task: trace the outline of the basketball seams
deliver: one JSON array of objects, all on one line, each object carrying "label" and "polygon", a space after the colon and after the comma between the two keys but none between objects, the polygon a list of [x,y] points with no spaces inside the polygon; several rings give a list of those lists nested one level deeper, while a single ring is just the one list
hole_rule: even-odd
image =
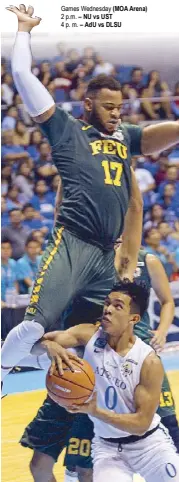
[{"label": "basketball seams", "polygon": [[[86,390],[90,392],[93,391],[93,388],[92,389],[85,387],[85,386],[75,382],[71,380],[67,379],[63,376],[62,379],[63,380],[69,383],[70,384],[77,386],[81,387],[79,388],[84,388]],[[55,382],[58,386],[59,384],[59,379],[60,378],[56,377],[56,375],[52,375],[52,377],[57,378],[57,381]],[[93,385],[92,383],[92,387],[95,387]]]},{"label": "basketball seams", "polygon": [[85,373],[92,385],[94,388],[94,383],[91,379],[89,375],[83,368],[82,366],[83,373],[84,372]]},{"label": "basketball seams", "polygon": [[[89,399],[90,395],[89,398],[87,394],[85,397],[84,395],[80,397],[76,397],[74,399],[74,397],[72,398],[64,397],[60,395],[60,397],[55,393],[47,386],[48,392],[50,397],[50,393],[52,393],[58,400],[58,398],[60,399],[69,400],[67,401],[78,400],[83,399],[87,397],[88,397]],[[92,390],[91,391],[92,393]]]}]

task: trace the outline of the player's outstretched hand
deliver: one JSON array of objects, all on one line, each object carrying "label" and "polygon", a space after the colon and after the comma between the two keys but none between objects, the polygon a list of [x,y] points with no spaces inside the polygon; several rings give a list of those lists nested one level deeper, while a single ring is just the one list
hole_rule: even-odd
[{"label": "player's outstretched hand", "polygon": [[53,341],[46,340],[41,342],[42,347],[46,349],[48,356],[52,361],[52,363],[50,369],[50,374],[52,374],[56,366],[57,366],[59,374],[63,375],[64,371],[63,370],[63,362],[65,362],[72,372],[74,372],[76,367],[73,365],[73,361],[77,361],[79,364],[83,365],[83,360],[73,353],[70,352],[57,343]]},{"label": "player's outstretched hand", "polygon": [[158,352],[162,351],[165,345],[166,341],[166,333],[163,332],[158,329],[159,330],[150,330],[151,336],[152,334],[152,340],[151,338],[150,344],[154,350],[156,350]]},{"label": "player's outstretched hand", "polygon": [[70,407],[69,407],[65,409],[71,413],[83,413],[88,414],[94,416],[96,416],[97,412],[97,391],[94,391],[92,396],[89,401],[88,403],[88,401],[82,405],[78,406],[79,405],[73,405]]},{"label": "player's outstretched hand", "polygon": [[41,22],[41,18],[39,17],[33,17],[34,11],[34,10],[33,6],[28,6],[28,9],[24,4],[20,4],[18,9],[15,5],[11,5],[8,7],[6,7],[6,10],[13,12],[17,17],[18,21],[18,31],[22,31],[29,32],[31,31],[33,27],[37,26]]}]

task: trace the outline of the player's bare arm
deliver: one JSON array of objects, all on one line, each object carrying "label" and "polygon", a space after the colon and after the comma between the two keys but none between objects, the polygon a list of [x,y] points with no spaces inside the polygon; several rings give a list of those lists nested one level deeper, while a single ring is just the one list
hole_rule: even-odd
[{"label": "player's bare arm", "polygon": [[82,325],[75,326],[65,331],[58,331],[50,332],[44,335],[40,342],[36,343],[31,350],[31,354],[39,356],[46,352],[48,356],[52,361],[50,370],[53,374],[54,366],[57,365],[59,373],[63,376],[62,360],[69,366],[72,371],[74,371],[73,362],[75,360],[81,363],[84,363],[78,356],[66,350],[68,348],[74,348],[78,346],[85,346],[93,335],[98,329],[95,325],[87,324],[80,324]]},{"label": "player's bare arm", "polygon": [[[5,8],[12,12],[17,16],[18,22],[18,33],[26,34],[28,35],[34,27],[38,26],[42,19],[39,17],[33,17],[34,11],[33,5],[26,8],[24,4],[20,4],[18,8],[12,5]],[[52,116],[55,111],[55,104],[53,99],[43,85],[41,89],[42,94],[46,93],[46,101],[44,100],[44,109],[42,113],[38,116],[34,116],[29,112],[36,122],[41,123],[46,121]],[[23,64],[23,58],[22,61],[21,66],[13,65],[13,76],[22,80],[24,73],[22,68]],[[38,79],[30,72],[31,76],[35,79],[37,84],[39,83]],[[24,39],[22,35],[22,39],[17,39],[23,44]],[[45,109],[45,104],[50,106]],[[22,94],[22,98],[24,102],[24,100]],[[30,48],[29,51],[30,53]],[[43,88],[43,93],[42,91]]]},{"label": "player's bare arm", "polygon": [[116,414],[111,411],[98,408],[97,403],[97,397],[95,393],[91,401],[79,407],[75,406],[69,408],[69,412],[75,413],[80,412],[89,414],[119,429],[135,435],[142,435],[149,429],[154,415],[159,404],[161,388],[164,374],[162,363],[155,353],[151,353],[145,360],[142,367],[140,378],[140,382],[135,391],[134,397],[136,412],[128,414]]},{"label": "player's bare arm", "polygon": [[130,201],[127,213],[125,219],[124,229],[122,237],[122,244],[118,247],[116,251],[115,262],[115,267],[121,279],[127,278],[132,281],[133,277],[137,264],[138,255],[141,244],[142,232],[143,206],[143,202],[140,190],[139,189],[133,169],[131,168],[132,179],[131,190],[131,194]]},{"label": "player's bare arm", "polygon": [[179,121],[168,121],[170,122],[160,123],[155,125],[151,125],[144,128],[142,132],[141,150],[144,155],[149,155],[154,153],[158,153],[175,145],[179,142]]},{"label": "player's bare arm", "polygon": [[152,331],[153,335],[153,338],[151,342],[152,347],[159,351],[163,348],[166,342],[166,337],[170,326],[173,320],[175,307],[168,279],[162,264],[159,259],[151,254],[148,254],[146,258],[146,262],[150,277],[151,281],[152,287],[158,298],[161,304],[160,322],[157,331]]}]

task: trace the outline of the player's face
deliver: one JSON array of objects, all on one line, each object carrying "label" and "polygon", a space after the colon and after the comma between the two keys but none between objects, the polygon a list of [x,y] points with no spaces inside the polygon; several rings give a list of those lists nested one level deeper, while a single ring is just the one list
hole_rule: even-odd
[{"label": "player's face", "polygon": [[104,88],[99,91],[95,99],[86,99],[84,104],[86,113],[87,111],[88,121],[93,125],[99,130],[107,134],[112,134],[117,128],[120,123],[120,115],[122,104],[122,95],[120,91],[112,91],[108,89]]},{"label": "player's face", "polygon": [[12,255],[12,249],[10,243],[6,242],[8,243],[2,243],[1,246],[1,257],[3,261],[8,261],[8,260]]},{"label": "player's face", "polygon": [[101,323],[104,331],[108,334],[112,336],[120,336],[125,330],[128,326],[130,320],[131,298],[126,294],[122,292],[113,292],[108,295],[105,301],[104,309],[103,314],[102,321]]}]

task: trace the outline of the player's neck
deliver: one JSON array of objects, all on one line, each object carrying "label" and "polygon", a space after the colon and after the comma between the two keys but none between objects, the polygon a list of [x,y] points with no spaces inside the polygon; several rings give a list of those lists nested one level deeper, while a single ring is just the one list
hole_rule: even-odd
[{"label": "player's neck", "polygon": [[119,337],[109,337],[108,343],[119,355],[124,356],[128,353],[133,346],[136,340],[136,338],[134,334],[130,334],[132,333],[128,330],[125,330],[123,334]]}]

